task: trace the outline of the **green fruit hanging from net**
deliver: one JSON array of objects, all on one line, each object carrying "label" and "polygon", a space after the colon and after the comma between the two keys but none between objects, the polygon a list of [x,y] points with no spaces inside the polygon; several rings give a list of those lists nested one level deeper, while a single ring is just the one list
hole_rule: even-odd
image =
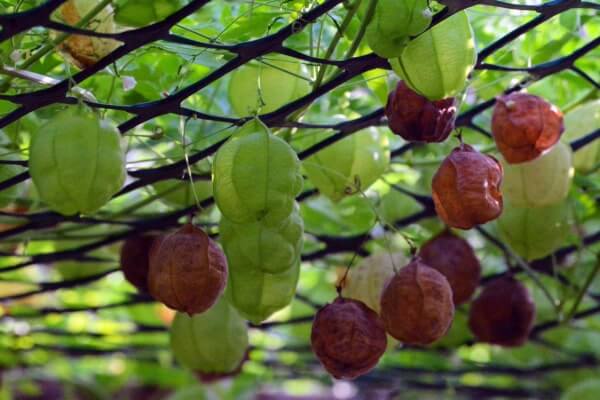
[{"label": "green fruit hanging from net", "polygon": [[206,312],[191,317],[183,313],[178,312],[170,329],[170,339],[171,349],[177,361],[183,366],[192,370],[205,379],[209,379],[233,373],[240,368],[246,356],[248,348],[248,334],[247,323],[225,299],[222,298]]},{"label": "green fruit hanging from net", "polygon": [[468,77],[475,64],[477,54],[475,45],[473,32],[466,13],[462,11],[455,14],[409,42],[399,57],[389,60],[393,69],[411,89],[432,101],[458,96],[464,89],[468,81]]},{"label": "green fruit hanging from net", "polygon": [[[385,172],[388,167],[390,159],[389,145],[387,135],[374,128],[370,128],[354,133],[314,154],[303,161],[303,166],[311,182],[318,188],[320,192],[336,202],[341,200],[344,196],[366,190]],[[313,135],[314,142],[319,141],[323,138],[318,135]]]},{"label": "green fruit hanging from net", "polygon": [[254,120],[249,122],[238,131],[220,148],[215,157],[213,165],[213,185],[215,201],[222,214],[234,223],[245,223],[263,220],[271,224],[277,224],[286,219],[293,210],[295,199],[302,189],[303,180],[300,171],[300,163],[294,150],[282,139],[274,135],[262,124]]},{"label": "green fruit hanging from net", "polygon": [[30,148],[29,166],[32,179],[42,201],[55,211],[67,215],[80,213],[89,214],[94,213],[107,203],[121,188],[125,179],[125,156],[121,147],[119,131],[109,120],[102,120],[92,111],[83,107],[71,107],[56,114],[42,129],[33,136]]}]

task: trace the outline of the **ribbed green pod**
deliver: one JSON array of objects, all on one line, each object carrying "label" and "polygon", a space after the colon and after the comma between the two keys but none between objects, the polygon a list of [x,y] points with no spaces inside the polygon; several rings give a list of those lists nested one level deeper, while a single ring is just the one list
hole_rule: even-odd
[{"label": "ribbed green pod", "polygon": [[184,313],[177,313],[170,329],[170,342],[172,351],[177,361],[185,367],[204,374],[225,374],[236,370],[243,361],[248,347],[248,339],[247,324],[233,307],[222,297],[217,303],[204,313],[195,315],[191,317]]},{"label": "ribbed green pod", "polygon": [[269,226],[259,221],[245,224],[239,224],[229,221],[226,217],[222,217],[220,225],[220,240],[228,255],[235,250],[240,252],[235,256],[244,260],[245,268],[250,269],[261,270],[266,273],[276,274],[290,269],[297,261],[298,256],[301,252],[303,240],[303,221],[296,207],[291,216],[279,226]]},{"label": "ribbed green pod", "polygon": [[215,157],[213,165],[213,188],[216,204],[224,216],[236,223],[245,223],[263,220],[270,224],[278,224],[287,218],[293,210],[295,199],[302,189],[303,179],[300,173],[300,162],[295,152],[284,140],[271,134],[267,128],[254,120],[247,123],[220,148]]},{"label": "ribbed green pod", "polygon": [[453,15],[408,43],[404,49],[400,57],[390,60],[393,69],[406,83],[411,89],[433,101],[456,96],[465,88],[468,81],[468,77],[475,64],[477,55],[473,32],[466,13],[462,11]]},{"label": "ribbed green pod", "polygon": [[[321,150],[303,161],[303,166],[310,181],[318,188],[320,192],[334,201],[338,201],[350,193],[355,193],[357,189],[365,190],[383,174],[389,165],[390,156],[388,140],[386,134],[381,132],[374,128],[370,128],[355,133]],[[319,135],[313,135],[316,141],[321,139]]]},{"label": "ribbed green pod", "polygon": [[92,214],[108,202],[114,194],[118,192],[125,180],[125,157],[121,148],[119,132],[111,122],[99,119],[95,113],[83,107],[71,107],[55,116],[33,136],[30,149],[29,167],[31,176],[40,197],[51,209],[66,215],[71,215],[79,213]]}]

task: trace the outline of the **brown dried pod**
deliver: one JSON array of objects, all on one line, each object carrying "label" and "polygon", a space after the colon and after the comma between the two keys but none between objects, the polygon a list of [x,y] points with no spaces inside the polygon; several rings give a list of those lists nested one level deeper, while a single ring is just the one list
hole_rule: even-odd
[{"label": "brown dried pod", "polygon": [[535,159],[556,144],[564,130],[563,116],[559,109],[538,96],[523,93],[513,93],[497,98],[492,119],[492,132],[498,149],[507,161],[512,164],[521,163]]},{"label": "brown dried pod", "polygon": [[404,82],[400,81],[395,89],[389,96],[385,111],[390,129],[396,134],[408,141],[423,142],[443,142],[453,130],[456,117],[456,102],[454,98],[448,98],[436,101],[431,101],[410,89]]},{"label": "brown dried pod", "polygon": [[352,379],[365,374],[375,367],[379,359],[385,351],[387,346],[387,339],[383,324],[376,312],[369,308],[361,301],[339,297],[334,302],[323,307],[317,312],[312,326],[311,341],[313,351],[324,367],[330,374],[339,379]]},{"label": "brown dried pod", "polygon": [[535,318],[535,305],[526,287],[512,277],[504,277],[493,281],[487,285],[476,299],[472,302],[469,318],[469,327],[479,341],[508,347],[519,346],[526,342],[532,329]]},{"label": "brown dried pod", "polygon": [[121,248],[120,255],[120,263],[121,269],[126,279],[141,292],[148,292],[149,256],[151,248],[158,235],[142,235],[130,237],[126,239]]},{"label": "brown dried pod", "polygon": [[222,293],[226,285],[228,272],[225,255],[214,241],[208,237],[205,232],[191,224],[186,224],[181,229],[154,242],[150,252],[150,267],[148,280],[149,292],[155,298],[171,308],[191,315],[204,312],[211,307]]},{"label": "brown dried pod", "polygon": [[381,316],[387,332],[396,339],[408,345],[427,345],[434,342],[446,334],[451,325],[454,315],[454,306],[452,298],[452,290],[446,278],[441,273],[425,264],[417,257],[404,267],[389,281],[382,294],[381,301]]},{"label": "brown dried pod", "polygon": [[446,230],[430,240],[422,246],[419,252],[419,256],[426,265],[437,270],[445,276],[449,283],[453,293],[453,301],[455,306],[465,303],[469,300],[477,288],[479,283],[481,272],[481,266],[472,248],[468,242],[462,238],[453,234],[450,230]]},{"label": "brown dried pod", "polygon": [[[102,58],[106,56],[119,46],[119,42],[113,39],[96,37],[83,35],[70,35],[58,47],[67,59],[79,68],[84,69],[92,66]],[[98,6],[98,2],[94,0],[67,0],[60,8],[58,16],[63,22],[69,25],[74,26],[80,23],[82,19],[88,15],[94,8]],[[114,11],[111,6],[106,6],[93,17],[83,28],[106,34],[116,33],[117,28],[113,18]]]},{"label": "brown dried pod", "polygon": [[449,156],[442,162],[432,181],[432,194],[437,214],[449,226],[462,229],[468,229],[495,219],[502,213],[503,203],[502,194],[500,190],[503,174],[503,169],[500,163],[493,157],[480,153],[468,145],[463,144],[453,150]]}]

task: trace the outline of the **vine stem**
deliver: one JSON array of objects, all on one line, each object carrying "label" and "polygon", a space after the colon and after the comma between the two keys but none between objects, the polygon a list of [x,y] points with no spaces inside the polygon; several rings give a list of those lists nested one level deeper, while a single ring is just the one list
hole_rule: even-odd
[{"label": "vine stem", "polygon": [[[327,49],[323,58],[328,60],[332,55],[335,50],[345,31],[350,24],[359,7],[362,0],[357,0],[349,10],[342,22],[342,23],[331,41]],[[321,84],[326,73],[328,66],[326,64],[321,66],[319,70],[313,86],[314,89],[318,88]]]},{"label": "vine stem", "polygon": [[578,293],[574,303],[562,324],[566,324],[571,321],[576,313],[579,306],[598,273],[600,270],[600,255],[596,255],[596,262],[592,270],[586,279],[585,283],[581,289]]}]

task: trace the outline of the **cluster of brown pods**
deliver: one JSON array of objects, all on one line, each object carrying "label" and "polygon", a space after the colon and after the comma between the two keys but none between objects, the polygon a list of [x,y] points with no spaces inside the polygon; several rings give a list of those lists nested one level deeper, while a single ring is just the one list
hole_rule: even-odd
[{"label": "cluster of brown pods", "polygon": [[204,312],[215,303],[224,290],[227,280],[227,260],[218,246],[205,232],[191,224],[187,224],[175,232],[164,236],[150,235],[133,237],[126,240],[121,250],[121,268],[126,279],[141,292],[148,292],[157,300],[171,308],[191,315]]},{"label": "cluster of brown pods", "polygon": [[[472,147],[461,143],[441,164],[432,182],[432,194],[437,214],[448,226],[461,229],[470,229],[475,226],[494,220],[501,215],[503,207],[502,195],[500,188],[503,176],[503,169],[500,163],[493,157],[480,153]],[[524,93],[514,93],[497,97],[492,120],[492,132],[498,149],[508,163],[520,163],[532,160],[540,156],[557,143],[564,129],[562,115],[557,108],[539,97]],[[395,90],[390,94],[385,110],[389,126],[392,131],[408,141],[433,143],[444,141],[455,127],[456,103],[454,98],[431,101],[414,92],[404,82],[399,82]]]},{"label": "cluster of brown pods", "polygon": [[[427,346],[442,338],[451,327],[456,306],[469,302],[477,289],[481,274],[481,265],[468,241],[446,230],[424,244],[416,256],[387,281],[381,293],[379,315],[362,302],[355,299],[339,297],[332,303],[322,308],[317,314],[313,323],[311,342],[314,353],[328,372],[338,379],[353,379],[368,372],[374,368],[386,349],[386,333],[406,345]],[[524,286],[512,278],[500,278],[487,285],[472,303],[470,311],[469,325],[473,333],[479,341],[505,346],[517,346],[523,344],[530,334],[535,316],[535,306]]]}]

